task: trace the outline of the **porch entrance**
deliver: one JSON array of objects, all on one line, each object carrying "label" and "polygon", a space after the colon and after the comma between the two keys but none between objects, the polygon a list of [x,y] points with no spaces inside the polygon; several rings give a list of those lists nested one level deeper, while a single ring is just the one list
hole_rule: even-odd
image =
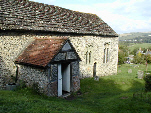
[{"label": "porch entrance", "polygon": [[58,64],[58,96],[61,96],[65,93],[69,93],[70,91],[71,84],[70,83],[70,63],[61,63],[63,64]]}]

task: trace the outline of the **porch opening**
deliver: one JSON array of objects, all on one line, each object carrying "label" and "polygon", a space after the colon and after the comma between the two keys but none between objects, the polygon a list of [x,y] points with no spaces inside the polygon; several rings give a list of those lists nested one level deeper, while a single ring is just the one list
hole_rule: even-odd
[{"label": "porch opening", "polygon": [[60,96],[64,95],[68,93],[70,93],[71,89],[71,76],[70,67],[70,63],[61,63],[63,64],[58,64],[58,96]]}]

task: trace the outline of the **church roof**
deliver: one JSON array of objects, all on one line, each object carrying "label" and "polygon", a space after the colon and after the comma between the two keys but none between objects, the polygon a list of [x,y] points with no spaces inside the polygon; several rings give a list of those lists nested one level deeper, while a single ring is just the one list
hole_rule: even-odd
[{"label": "church roof", "polygon": [[63,46],[67,39],[61,39],[57,38],[55,39],[36,39],[23,51],[15,61],[17,63],[31,65],[43,67],[46,67],[49,63],[59,51]]},{"label": "church roof", "polygon": [[3,30],[26,30],[43,31],[54,32],[69,33],[88,34],[94,35],[109,36],[118,36],[116,32],[106,23],[100,18],[97,15],[93,14],[85,13],[74,11],[56,6],[44,4],[42,3],[33,2],[28,0],[0,0],[0,29]]}]

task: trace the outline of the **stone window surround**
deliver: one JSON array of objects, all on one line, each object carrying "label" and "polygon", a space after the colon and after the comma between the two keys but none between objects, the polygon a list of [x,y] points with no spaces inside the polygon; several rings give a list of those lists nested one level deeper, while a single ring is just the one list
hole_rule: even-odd
[{"label": "stone window surround", "polygon": [[110,42],[105,42],[104,45],[104,50],[103,63],[108,63],[110,60],[109,56],[110,52],[109,54],[110,46]]},{"label": "stone window surround", "polygon": [[92,52],[90,50],[89,52],[87,51],[85,55],[86,55],[86,64],[91,64],[92,60],[91,57],[92,59]]}]

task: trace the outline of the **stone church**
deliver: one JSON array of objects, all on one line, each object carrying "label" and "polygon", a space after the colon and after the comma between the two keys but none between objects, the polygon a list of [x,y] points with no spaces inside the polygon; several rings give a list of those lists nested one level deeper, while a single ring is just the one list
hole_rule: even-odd
[{"label": "stone church", "polygon": [[32,86],[33,84],[37,84],[41,92],[49,96],[60,96],[68,92],[74,92],[80,89],[80,78],[98,76],[103,76],[112,75],[117,73],[118,53],[118,35],[111,27],[95,14],[84,13],[63,8],[57,6],[49,5],[41,3],[34,2],[27,0],[0,0],[0,87],[4,88],[6,84],[14,82],[18,82],[23,80],[28,86]]}]

